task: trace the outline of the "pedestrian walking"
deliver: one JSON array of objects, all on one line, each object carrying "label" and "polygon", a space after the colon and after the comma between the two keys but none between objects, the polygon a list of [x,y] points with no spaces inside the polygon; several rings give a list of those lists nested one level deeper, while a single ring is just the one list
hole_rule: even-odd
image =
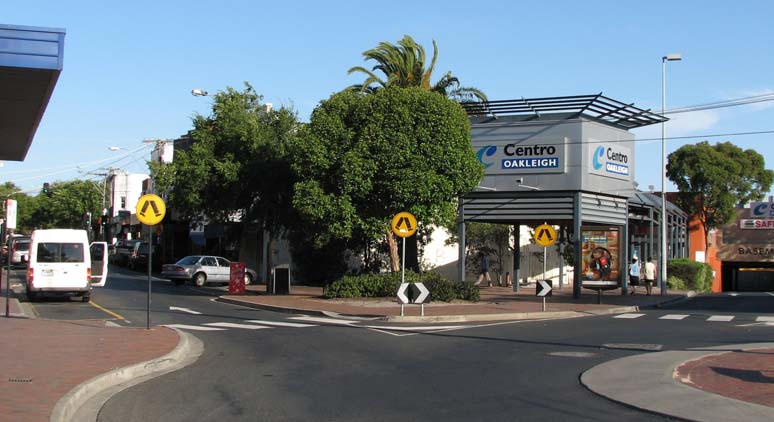
[{"label": "pedestrian walking", "polygon": [[631,295],[635,295],[636,291],[636,287],[639,285],[640,271],[640,265],[637,257],[633,257],[630,265],[629,266],[629,283],[631,287]]},{"label": "pedestrian walking", "polygon": [[490,267],[489,257],[487,254],[482,252],[481,255],[481,270],[478,279],[474,285],[478,286],[482,283],[484,279],[486,279],[490,288],[491,286],[491,278],[489,272],[489,265]]},{"label": "pedestrian walking", "polygon": [[643,268],[643,274],[644,282],[646,289],[647,295],[651,295],[652,288],[654,283],[656,279],[656,266],[653,261],[652,257],[648,257],[647,261]]}]

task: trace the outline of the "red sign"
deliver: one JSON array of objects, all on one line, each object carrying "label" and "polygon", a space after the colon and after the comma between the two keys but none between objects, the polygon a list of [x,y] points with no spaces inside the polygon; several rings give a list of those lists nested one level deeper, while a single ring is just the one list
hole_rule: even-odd
[{"label": "red sign", "polygon": [[230,271],[229,294],[245,294],[245,263],[241,262],[230,262]]}]

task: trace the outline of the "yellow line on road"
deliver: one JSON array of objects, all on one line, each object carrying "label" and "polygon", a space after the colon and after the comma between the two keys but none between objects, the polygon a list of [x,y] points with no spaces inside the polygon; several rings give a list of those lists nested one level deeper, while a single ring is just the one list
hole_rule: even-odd
[{"label": "yellow line on road", "polygon": [[111,311],[99,305],[92,301],[90,301],[89,304],[94,307],[116,318],[124,320],[126,319],[121,315]]}]

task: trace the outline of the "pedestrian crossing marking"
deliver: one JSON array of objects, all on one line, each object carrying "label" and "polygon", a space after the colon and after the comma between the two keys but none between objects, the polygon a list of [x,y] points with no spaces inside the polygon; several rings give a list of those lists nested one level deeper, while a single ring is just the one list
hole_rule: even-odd
[{"label": "pedestrian crossing marking", "polygon": [[682,320],[688,317],[689,317],[689,315],[679,314],[668,314],[670,315],[665,315],[659,318],[659,319],[670,320]]},{"label": "pedestrian crossing marking", "polygon": [[324,323],[331,324],[348,325],[353,324],[359,322],[354,320],[349,320],[329,318],[320,317],[304,316],[294,317],[288,319],[303,321]]},{"label": "pedestrian crossing marking", "polygon": [[291,327],[296,328],[315,327],[318,325],[310,324],[295,323],[285,322],[281,322],[261,320],[247,320],[246,322],[265,325],[274,326]]},{"label": "pedestrian crossing marking", "polygon": [[201,326],[181,324],[168,324],[163,326],[171,328],[175,328],[187,330],[202,331],[222,331],[226,329],[222,328],[210,327],[205,326]]},{"label": "pedestrian crossing marking", "polygon": [[718,315],[713,315],[708,318],[707,321],[711,321],[726,322],[732,321],[734,318],[734,316]]},{"label": "pedestrian crossing marking", "polygon": [[254,330],[259,329],[267,329],[271,327],[260,326],[258,325],[240,324],[236,323],[220,322],[214,323],[208,323],[203,325],[217,327],[234,328]]},{"label": "pedestrian crossing marking", "polygon": [[627,319],[633,319],[641,317],[645,315],[646,314],[625,313],[627,314],[621,314],[614,317],[614,318]]},{"label": "pedestrian crossing marking", "polygon": [[756,318],[756,322],[774,322],[774,316],[760,316]]}]

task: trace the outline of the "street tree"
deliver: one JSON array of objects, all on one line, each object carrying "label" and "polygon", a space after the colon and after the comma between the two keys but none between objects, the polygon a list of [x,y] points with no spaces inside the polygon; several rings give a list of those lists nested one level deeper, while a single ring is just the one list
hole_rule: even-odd
[{"label": "street tree", "polygon": [[[424,48],[409,35],[405,35],[396,45],[388,42],[380,42],[376,48],[368,50],[362,53],[366,61],[371,60],[377,62],[370,70],[362,66],[356,66],[349,69],[347,74],[362,73],[367,76],[363,83],[354,85],[348,88],[357,92],[373,93],[380,89],[388,87],[418,87],[424,90],[438,93],[460,102],[486,101],[488,97],[480,90],[473,87],[465,87],[461,86],[459,79],[450,72],[446,72],[435,84],[431,82],[438,55],[437,43],[433,40],[433,57],[428,64]],[[381,77],[377,72],[383,73]]]},{"label": "street tree", "polygon": [[336,94],[321,103],[313,112],[306,136],[298,139],[297,154],[292,154],[293,168],[298,178],[294,191],[293,204],[299,213],[316,231],[309,235],[320,246],[334,239],[355,238],[367,241],[386,240],[390,246],[392,271],[400,270],[396,240],[390,229],[391,218],[399,211],[411,211],[423,225],[446,226],[456,218],[456,200],[461,194],[471,191],[483,176],[483,169],[470,146],[470,126],[466,113],[458,103],[419,88],[389,87],[368,95],[347,91]]},{"label": "street tree", "polygon": [[151,163],[151,174],[159,191],[167,193],[169,203],[182,218],[195,221],[204,217],[215,223],[232,222],[237,224],[258,220],[271,234],[276,234],[293,221],[291,201],[293,177],[286,157],[291,152],[288,148],[290,141],[300,130],[296,114],[289,108],[271,109],[249,83],[245,83],[245,88],[241,91],[230,87],[214,95],[210,116],[195,115],[193,119],[194,129],[189,133],[193,140],[189,150],[175,150],[175,160],[169,164]]},{"label": "street tree", "polygon": [[9,199],[13,199],[17,201],[17,210],[16,233],[29,233],[34,227],[32,217],[37,207],[37,202],[35,197],[27,194],[19,187],[12,182],[5,182],[0,187],[0,197],[2,200]]},{"label": "street tree", "polygon": [[704,231],[706,248],[709,241],[707,235],[710,230],[731,222],[736,217],[736,205],[762,199],[771,188],[774,178],[774,171],[766,169],[763,156],[751,149],[744,150],[728,142],[711,145],[706,141],[693,145],[686,145],[668,155],[667,176],[679,189],[678,205],[689,214],[694,215],[701,221]]},{"label": "street tree", "polygon": [[86,180],[72,180],[52,183],[49,194],[39,194],[36,198],[37,206],[31,217],[31,225],[37,228],[59,228],[88,229],[90,225],[89,216],[93,219],[101,214],[102,186],[98,182]]}]

